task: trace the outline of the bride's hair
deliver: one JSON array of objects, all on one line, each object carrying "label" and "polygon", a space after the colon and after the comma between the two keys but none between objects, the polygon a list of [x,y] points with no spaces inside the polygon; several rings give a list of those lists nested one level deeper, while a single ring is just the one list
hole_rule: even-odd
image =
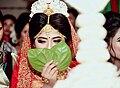
[{"label": "bride's hair", "polygon": [[[66,36],[66,40],[64,41],[69,42],[67,41],[71,39],[71,28],[68,20],[67,17],[60,13],[56,13],[51,15],[50,14],[49,23],[53,28],[57,30],[62,34],[65,36]],[[33,44],[35,40],[34,37],[35,36],[36,36],[47,23],[48,17],[46,14],[42,13],[38,13],[34,14],[30,21],[29,26],[29,34],[30,40],[32,45]]]}]

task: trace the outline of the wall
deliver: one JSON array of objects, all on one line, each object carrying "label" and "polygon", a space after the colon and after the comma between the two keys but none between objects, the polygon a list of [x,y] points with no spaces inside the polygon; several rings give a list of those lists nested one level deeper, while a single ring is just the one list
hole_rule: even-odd
[{"label": "wall", "polygon": [[11,14],[17,17],[23,12],[29,11],[27,9],[27,1],[23,0],[0,0],[0,8],[4,16],[6,14]]}]

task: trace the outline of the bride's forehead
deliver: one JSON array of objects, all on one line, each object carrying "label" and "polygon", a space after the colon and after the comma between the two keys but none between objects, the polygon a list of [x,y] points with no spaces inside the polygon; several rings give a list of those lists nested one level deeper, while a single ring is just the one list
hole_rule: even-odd
[{"label": "bride's forehead", "polygon": [[44,31],[40,33],[38,37],[51,37],[52,38],[58,36],[62,37],[60,34],[52,30],[52,31],[48,33],[44,32]]}]

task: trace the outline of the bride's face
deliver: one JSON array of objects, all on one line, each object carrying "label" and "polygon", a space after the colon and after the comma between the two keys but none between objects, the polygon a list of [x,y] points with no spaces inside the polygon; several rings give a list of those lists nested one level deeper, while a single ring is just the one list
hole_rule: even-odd
[{"label": "bride's face", "polygon": [[35,40],[35,47],[38,48],[49,48],[49,49],[53,46],[59,43],[61,40],[65,40],[65,38],[58,33],[52,30],[49,34],[46,34],[46,32],[42,32]]}]

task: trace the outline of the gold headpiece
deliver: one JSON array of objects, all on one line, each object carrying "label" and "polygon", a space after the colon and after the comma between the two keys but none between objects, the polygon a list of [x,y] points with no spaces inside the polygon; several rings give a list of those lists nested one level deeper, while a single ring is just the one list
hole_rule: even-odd
[{"label": "gold headpiece", "polygon": [[30,17],[32,18],[32,16],[36,13],[43,13],[47,8],[48,10],[48,6],[49,4],[49,8],[52,9],[53,13],[52,11],[52,14],[56,13],[60,13],[66,16],[67,18],[69,15],[67,11],[67,7],[65,3],[59,0],[39,0],[37,1],[32,4]]},{"label": "gold headpiece", "polygon": [[49,24],[49,19],[50,15],[56,13],[60,13],[66,16],[67,18],[69,16],[67,12],[67,7],[65,3],[61,1],[57,0],[40,0],[36,1],[36,2],[32,4],[30,17],[31,17],[36,13],[45,13],[48,17],[48,22],[47,23],[41,30],[34,38],[37,38],[43,31],[47,33],[48,34],[53,30],[58,33],[65,38],[65,36],[55,29]]}]

